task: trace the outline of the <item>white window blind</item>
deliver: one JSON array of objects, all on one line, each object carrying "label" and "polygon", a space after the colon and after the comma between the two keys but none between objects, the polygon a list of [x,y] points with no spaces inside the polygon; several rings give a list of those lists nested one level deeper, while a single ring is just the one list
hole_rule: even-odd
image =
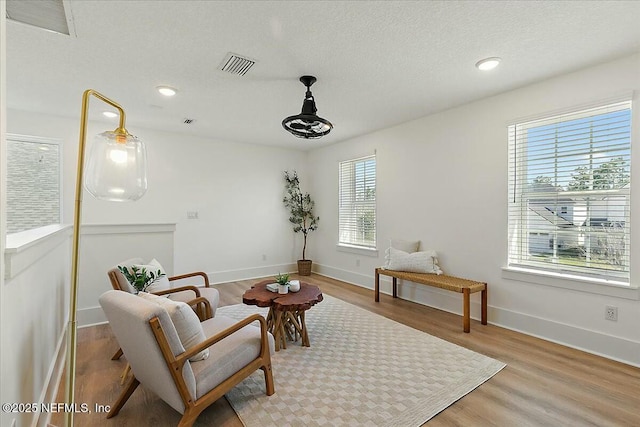
[{"label": "white window blind", "polygon": [[376,159],[374,155],[366,157],[342,162],[339,165],[339,244],[369,248],[376,248]]},{"label": "white window blind", "polygon": [[621,102],[509,126],[509,266],[529,267],[581,276],[588,276],[629,283],[630,196],[631,102]]}]

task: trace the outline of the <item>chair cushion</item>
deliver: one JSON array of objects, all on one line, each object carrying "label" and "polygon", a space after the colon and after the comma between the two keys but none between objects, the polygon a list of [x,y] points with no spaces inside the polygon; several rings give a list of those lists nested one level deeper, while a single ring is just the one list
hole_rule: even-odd
[{"label": "chair cushion", "polygon": [[[252,324],[245,327],[227,337],[210,347],[210,355],[207,359],[191,364],[196,380],[196,398],[200,398],[207,392],[221,383],[258,357],[261,349],[261,332],[259,327]],[[219,316],[202,322],[202,327],[207,338],[211,337],[236,323],[234,319],[224,316]],[[275,353],[275,343],[272,335],[268,332],[269,350],[271,355]]]},{"label": "chair cushion", "polygon": [[[171,300],[165,297],[155,295],[143,292],[139,292],[138,296],[162,306],[168,313],[173,323],[179,338],[183,346],[187,350],[202,342],[206,339],[201,323],[192,308],[183,302]],[[209,356],[209,349],[205,349],[188,359],[191,361],[197,361],[205,359]]]}]

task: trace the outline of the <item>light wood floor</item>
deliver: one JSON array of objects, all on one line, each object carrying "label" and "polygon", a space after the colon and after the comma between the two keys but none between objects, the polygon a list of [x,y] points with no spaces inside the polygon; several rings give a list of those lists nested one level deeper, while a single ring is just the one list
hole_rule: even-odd
[{"label": "light wood floor", "polygon": [[[471,333],[463,334],[461,317],[414,303],[381,295],[380,303],[373,303],[373,291],[316,275],[303,279],[318,285],[325,293],[430,334],[507,363],[507,367],[481,386],[449,407],[428,423],[435,426],[640,426],[640,369],[491,325],[483,326],[472,320]],[[126,360],[111,361],[110,357],[118,347],[107,325],[79,329],[76,396],[77,403],[111,405],[120,393],[119,377]],[[144,387],[138,387],[118,416],[110,420],[105,420],[105,413],[76,414],[75,426],[176,426],[181,416]],[[241,427],[241,422],[223,397],[202,413],[195,426]],[[241,303],[242,293],[258,280],[250,280],[217,285],[221,295],[221,306]],[[61,416],[53,416],[53,425],[63,425]],[[58,401],[64,401],[61,393]]]}]

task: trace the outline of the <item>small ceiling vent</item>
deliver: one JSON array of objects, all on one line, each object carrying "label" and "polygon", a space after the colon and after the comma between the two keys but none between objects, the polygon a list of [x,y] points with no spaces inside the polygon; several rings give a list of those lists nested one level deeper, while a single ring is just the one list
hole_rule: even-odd
[{"label": "small ceiling vent", "polygon": [[189,125],[194,123],[195,121],[195,119],[188,118],[184,118],[183,120],[183,124]]},{"label": "small ceiling vent", "polygon": [[253,67],[256,61],[240,55],[233,53],[229,52],[225,57],[219,66],[218,69],[225,72],[236,75],[243,76]]}]

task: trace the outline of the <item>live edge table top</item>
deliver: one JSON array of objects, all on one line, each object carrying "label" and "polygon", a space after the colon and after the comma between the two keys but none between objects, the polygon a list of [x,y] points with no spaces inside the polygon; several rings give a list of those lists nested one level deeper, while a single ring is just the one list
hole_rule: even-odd
[{"label": "live edge table top", "polygon": [[300,282],[300,290],[297,292],[290,292],[286,294],[280,294],[276,292],[272,292],[267,289],[266,285],[273,282],[273,280],[266,280],[255,284],[243,294],[243,303],[249,305],[255,305],[259,307],[270,307],[278,311],[294,311],[296,312],[308,310],[314,305],[322,301],[323,297],[322,293],[318,287],[304,282]]}]

